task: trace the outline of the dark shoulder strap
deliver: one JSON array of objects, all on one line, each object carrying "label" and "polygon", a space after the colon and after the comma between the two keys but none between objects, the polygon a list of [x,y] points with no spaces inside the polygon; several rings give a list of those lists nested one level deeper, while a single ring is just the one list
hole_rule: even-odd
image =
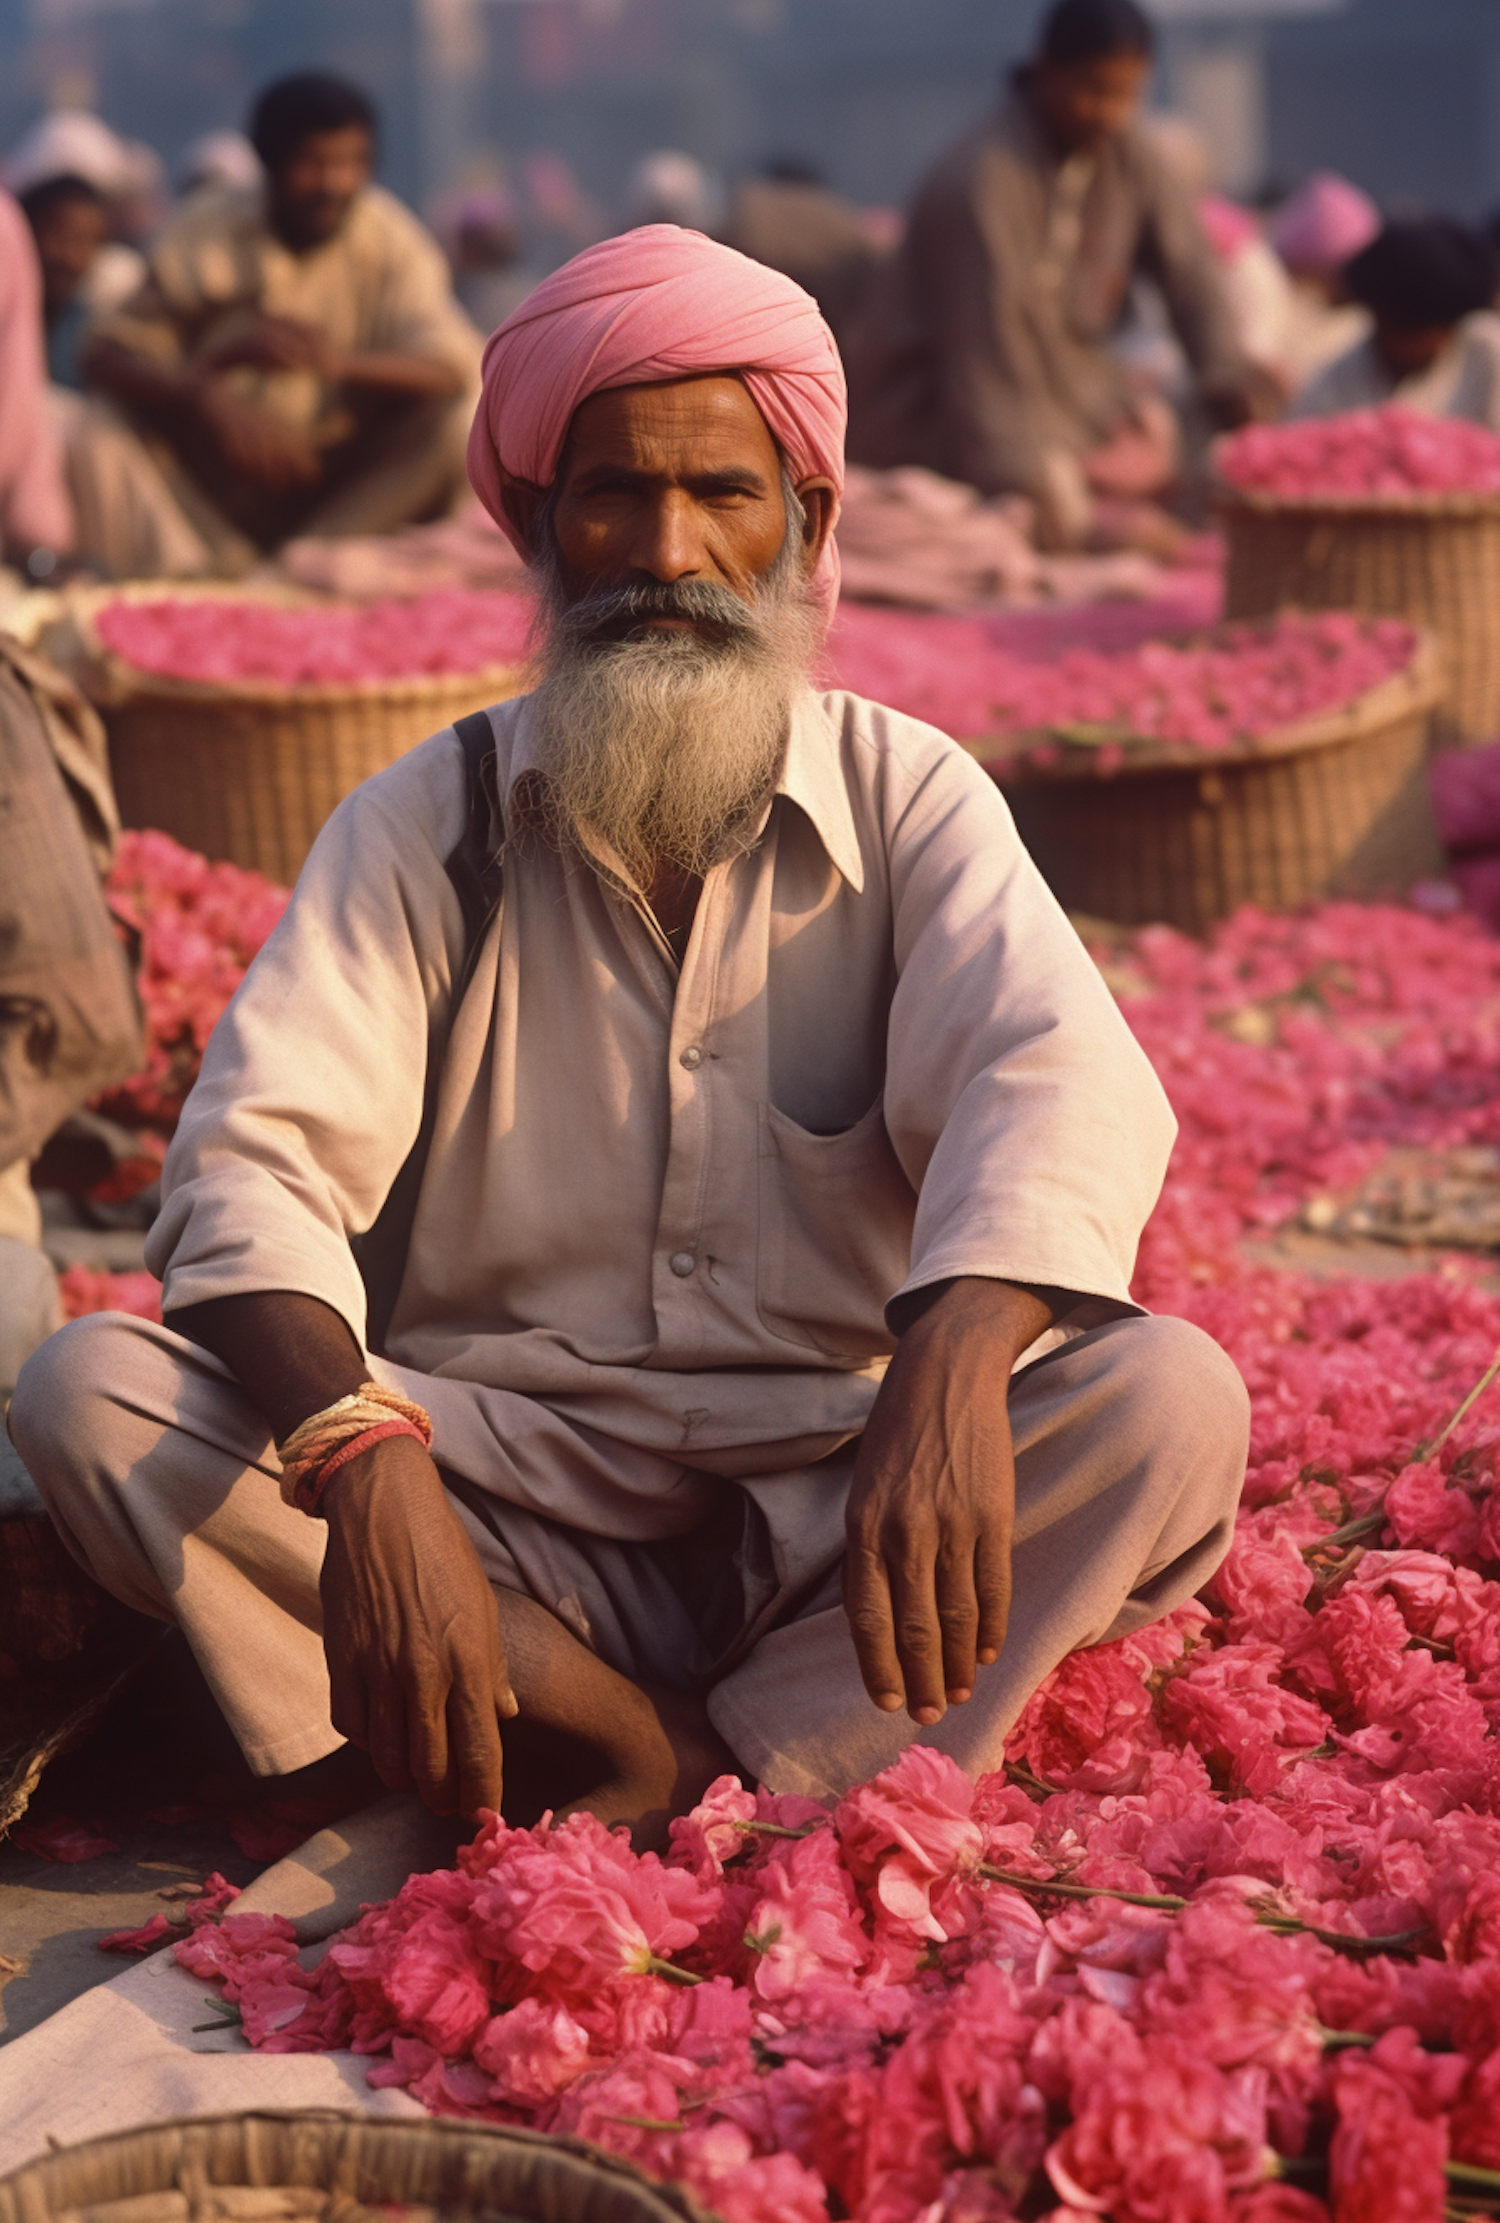
[{"label": "dark shoulder strap", "polygon": [[351,1244],[367,1290],[367,1345],[373,1352],[382,1348],[404,1270],[418,1198],[436,1120],[439,1081],[446,1044],[490,922],[498,906],[503,886],[503,819],[499,801],[494,734],[488,713],[480,710],[455,722],[454,730],[464,753],[466,809],[461,834],[445,861],[445,870],[459,900],[464,920],[464,949],[444,1023],[429,1036],[422,1120],[417,1137],[370,1229]]},{"label": "dark shoulder strap", "polygon": [[470,959],[498,902],[503,876],[501,853],[503,833],[496,775],[496,748],[489,712],[480,710],[455,721],[454,730],[463,751],[467,805],[463,829],[444,866],[462,907],[466,932],[466,959]]}]

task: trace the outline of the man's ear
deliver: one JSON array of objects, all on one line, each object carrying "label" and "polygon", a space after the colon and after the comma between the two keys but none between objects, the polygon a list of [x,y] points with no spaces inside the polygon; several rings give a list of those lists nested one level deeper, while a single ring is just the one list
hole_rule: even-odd
[{"label": "man's ear", "polygon": [[839,511],[839,496],[833,481],[826,477],[813,476],[797,482],[795,491],[803,510],[802,565],[805,574],[810,577],[815,572],[836,524]]},{"label": "man's ear", "polygon": [[501,502],[507,519],[520,538],[528,554],[534,553],[534,524],[546,496],[547,490],[505,472],[501,467]]}]

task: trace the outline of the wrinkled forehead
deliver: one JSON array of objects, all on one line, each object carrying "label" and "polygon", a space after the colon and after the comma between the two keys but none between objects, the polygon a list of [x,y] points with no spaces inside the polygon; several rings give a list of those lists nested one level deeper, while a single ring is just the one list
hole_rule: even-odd
[{"label": "wrinkled forehead", "polygon": [[779,448],[745,381],[732,370],[614,387],[595,393],[580,404],[571,419],[559,469],[560,482],[574,482],[585,473],[615,469],[673,478],[733,473],[775,484],[782,468]]}]

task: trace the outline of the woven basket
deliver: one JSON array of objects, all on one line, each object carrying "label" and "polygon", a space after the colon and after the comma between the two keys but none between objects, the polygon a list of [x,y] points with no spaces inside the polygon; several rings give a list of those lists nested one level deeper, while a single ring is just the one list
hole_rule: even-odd
[{"label": "woven basket", "polygon": [[1500,495],[1464,495],[1292,498],[1221,486],[1217,499],[1229,534],[1225,613],[1229,619],[1267,615],[1284,608],[1339,609],[1403,617],[1433,634],[1443,652],[1447,691],[1437,719],[1436,737],[1446,744],[1475,745],[1500,736]]},{"label": "woven basket", "polygon": [[92,625],[99,608],[120,600],[200,599],[208,603],[253,596],[285,606],[316,604],[319,597],[273,588],[237,589],[158,582],[66,595],[61,619],[43,627],[41,644],[73,674],[101,711],[108,731],[112,772],[123,825],[158,828],[200,853],[256,870],[290,886],[325,820],[352,789],[454,719],[514,694],[521,683],[517,667],[494,667],[474,673],[344,685],[285,686],[248,680],[230,686],[176,679],[135,669],[102,645]]},{"label": "woven basket", "polygon": [[493,2129],[443,2121],[381,2121],[323,2112],[265,2111],[169,2122],[94,2140],[44,2156],[0,2181],[0,2223],[274,2223],[281,2218],[326,2218],[328,2223],[701,2223],[701,2213],[676,2188],[651,2182],[628,2164],[586,2144],[519,2129]]},{"label": "woven basket", "polygon": [[1130,925],[1161,921],[1198,933],[1245,902],[1277,910],[1331,895],[1401,894],[1442,860],[1425,783],[1428,728],[1442,685],[1438,655],[1424,637],[1409,667],[1345,707],[1243,746],[1207,754],[1195,745],[1132,744],[1117,771],[1102,773],[1088,751],[1066,748],[1052,764],[1036,765],[1017,752],[1033,748],[1039,736],[1016,737],[1000,755],[993,740],[966,744],[1004,786],[1023,839],[1055,894],[1067,909]]}]

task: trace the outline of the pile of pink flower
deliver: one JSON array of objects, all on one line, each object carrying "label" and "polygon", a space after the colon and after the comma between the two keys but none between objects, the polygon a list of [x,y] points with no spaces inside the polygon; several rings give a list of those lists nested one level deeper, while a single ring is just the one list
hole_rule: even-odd
[{"label": "pile of pink flower", "polygon": [[1347,704],[1410,665],[1417,644],[1414,629],[1398,619],[1365,619],[1348,613],[1288,614],[1261,624],[1225,624],[1209,640],[1177,646],[1156,640],[1119,655],[1079,649],[1045,665],[1016,662],[1009,671],[994,674],[990,729],[997,733],[1036,732],[1087,744],[1150,741],[1216,750],[1262,738]]},{"label": "pile of pink flower", "polygon": [[1243,912],[1203,945],[1154,929],[1098,955],[1177,1105],[1184,1137],[1141,1253],[1138,1294],[1215,1332],[1245,1372],[1255,1406],[1249,1477],[1231,1556],[1203,1596],[1136,1639],[1072,1656],[1034,1696],[1008,1740],[1006,1768],[976,1785],[923,1749],[832,1807],[718,1783],[658,1860],[585,1819],[523,1832],[490,1821],[451,1871],[416,1877],[304,1968],[285,1922],[259,1915],[202,1922],[176,1951],[194,1973],[220,1983],[253,2045],[279,2052],[349,2046],[368,2057],[371,2084],[404,2086],[432,2110],[580,2133],[676,2180],[732,2223],[998,2223],[1013,2216],[1082,2223],[1430,2223],[1500,2198],[1500,1386],[1460,1410],[1500,1350],[1500,1298],[1463,1262],[1391,1280],[1312,1276],[1253,1262],[1244,1247],[1314,1194],[1360,1175],[1389,1143],[1500,1142],[1500,946],[1468,920],[1385,906],[1330,905],[1298,918]]},{"label": "pile of pink flower", "polygon": [[828,665],[837,682],[963,737],[1034,733],[1107,746],[1134,739],[1218,748],[1257,739],[1345,705],[1410,665],[1415,634],[1402,620],[1364,618],[1345,613],[1285,614],[1261,623],[1228,625],[1179,645],[1100,625],[1101,639],[1061,647],[1001,620],[845,609],[830,639]]},{"label": "pile of pink flower", "polygon": [[137,981],[146,1027],[147,1061],[143,1070],[110,1092],[103,1107],[125,1123],[170,1129],[196,1074],[208,1036],[247,968],[285,909],[288,893],[255,872],[208,860],[155,830],[123,833],[107,889],[111,912],[139,949]]},{"label": "pile of pink flower", "polygon": [[174,678],[230,685],[251,680],[285,686],[343,686],[437,675],[464,675],[513,666],[525,657],[535,605],[522,595],[451,588],[407,599],[358,604],[284,606],[251,598],[174,598],[106,604],[94,620],[99,637],[110,650],[137,669]]},{"label": "pile of pink flower", "polygon": [[1393,404],[1331,417],[1249,427],[1219,443],[1216,462],[1223,477],[1232,487],[1290,497],[1412,496],[1445,492],[1500,493],[1500,438],[1481,425],[1458,419],[1432,418]]}]

